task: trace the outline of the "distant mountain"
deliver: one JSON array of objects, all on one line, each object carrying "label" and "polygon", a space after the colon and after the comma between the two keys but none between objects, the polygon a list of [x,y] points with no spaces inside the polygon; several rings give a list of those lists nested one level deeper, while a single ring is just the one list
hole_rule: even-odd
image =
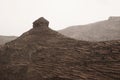
[{"label": "distant mountain", "polygon": [[16,36],[1,36],[0,34],[0,45],[3,45],[4,44],[17,38]]},{"label": "distant mountain", "polygon": [[120,17],[111,17],[107,20],[106,20],[98,22],[85,25],[72,26],[62,30],[58,31],[60,33],[66,36],[76,39],[80,40],[93,41],[105,41],[112,40],[116,40],[120,39]]},{"label": "distant mountain", "polygon": [[33,23],[33,28],[22,35],[16,39],[12,41],[7,43],[1,47],[0,48],[0,80],[120,80],[120,40],[113,41],[99,42],[93,42],[81,41],[66,37],[57,32],[52,30],[48,27],[49,23],[47,20],[42,17],[43,18],[40,18],[34,22]]}]

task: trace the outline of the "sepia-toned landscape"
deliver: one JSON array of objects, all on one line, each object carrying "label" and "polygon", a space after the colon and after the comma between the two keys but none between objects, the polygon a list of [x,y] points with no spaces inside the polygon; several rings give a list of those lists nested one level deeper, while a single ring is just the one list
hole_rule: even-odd
[{"label": "sepia-toned landscape", "polygon": [[60,33],[66,36],[77,39],[78,40],[82,40],[96,42],[103,41],[118,40],[120,39],[120,18],[119,16],[115,17],[117,16],[112,16],[107,20],[99,21],[97,22],[85,25],[82,25],[72,26],[62,30],[59,30]]},{"label": "sepia-toned landscape", "polygon": [[[62,32],[61,30],[60,33],[49,28],[49,21],[42,17],[33,22],[33,28],[28,31],[24,33],[19,37],[18,38],[14,37],[10,39],[7,39],[7,41],[2,43],[3,45],[0,46],[0,80],[120,80],[120,36],[118,35],[115,36],[114,31],[113,29],[113,33],[107,33],[110,32],[110,28],[106,28],[109,27],[114,28],[115,26],[115,32],[119,34],[120,34],[120,27],[119,21],[111,22],[107,21],[99,22],[94,24],[86,25],[85,30],[89,33],[87,33],[83,35],[82,36],[86,38],[80,40],[80,35],[79,37],[75,36],[75,39],[71,38],[72,34],[74,35],[78,35],[82,27],[79,30],[77,26],[77,30],[79,31],[75,31],[75,29],[70,29],[70,32],[66,30],[63,31],[63,35]],[[98,32],[99,30],[104,27],[105,28],[107,32],[104,32],[103,34],[107,35],[107,40],[106,37],[102,38],[102,35],[98,38],[95,38],[94,35],[99,35],[103,33],[102,32],[97,34],[98,33],[94,33],[97,29],[98,28],[99,28]],[[84,36],[92,32],[93,31],[93,35],[91,38]],[[64,31],[66,33],[73,33],[67,36],[67,34],[64,35]],[[103,24],[107,24],[105,25],[103,27]],[[90,26],[90,30],[87,30],[89,28]],[[100,27],[96,27],[94,26],[99,26]],[[84,33],[84,29],[83,32],[81,33]]]}]

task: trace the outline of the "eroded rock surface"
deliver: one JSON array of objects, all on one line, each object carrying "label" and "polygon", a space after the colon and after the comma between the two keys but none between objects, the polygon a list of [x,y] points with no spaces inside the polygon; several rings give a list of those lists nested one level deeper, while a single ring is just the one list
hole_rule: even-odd
[{"label": "eroded rock surface", "polygon": [[[35,26],[33,22],[33,28],[27,32],[25,33],[15,40],[8,43],[0,48],[0,80],[120,80],[120,40],[113,41],[99,42],[94,42],[80,41],[65,37],[57,32],[52,30],[47,26],[48,22],[45,24],[41,23],[41,18],[36,21],[39,24]],[[43,26],[45,25],[46,27]]]}]

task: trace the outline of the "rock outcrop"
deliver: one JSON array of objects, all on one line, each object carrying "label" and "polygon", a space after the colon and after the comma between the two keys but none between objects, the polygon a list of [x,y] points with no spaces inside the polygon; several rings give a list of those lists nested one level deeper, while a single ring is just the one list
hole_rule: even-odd
[{"label": "rock outcrop", "polygon": [[[6,44],[0,48],[0,80],[119,80],[120,78],[120,40],[104,42],[97,42],[99,43],[94,42],[80,41],[65,37],[57,32],[52,30],[47,26],[48,22],[45,24],[41,23],[41,20],[44,20],[40,18],[36,21],[34,21],[38,23],[34,25],[34,23],[33,24],[33,28],[16,39]],[[45,22],[47,21],[44,18]]]},{"label": "rock outcrop", "polygon": [[49,25],[49,21],[48,21],[44,18],[42,17],[33,22],[33,28],[36,28],[47,29]]}]

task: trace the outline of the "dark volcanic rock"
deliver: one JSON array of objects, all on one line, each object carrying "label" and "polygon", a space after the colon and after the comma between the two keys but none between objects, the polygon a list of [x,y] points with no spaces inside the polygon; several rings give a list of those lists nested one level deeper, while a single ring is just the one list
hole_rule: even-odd
[{"label": "dark volcanic rock", "polygon": [[49,22],[42,18],[41,18],[37,20],[36,21],[35,26],[33,22],[33,27],[32,29],[25,33],[15,40],[8,43],[0,48],[0,80],[119,80],[120,78],[120,40],[104,42],[97,42],[99,43],[94,42],[78,41],[64,36],[55,31],[54,31],[47,27],[48,23]]}]

